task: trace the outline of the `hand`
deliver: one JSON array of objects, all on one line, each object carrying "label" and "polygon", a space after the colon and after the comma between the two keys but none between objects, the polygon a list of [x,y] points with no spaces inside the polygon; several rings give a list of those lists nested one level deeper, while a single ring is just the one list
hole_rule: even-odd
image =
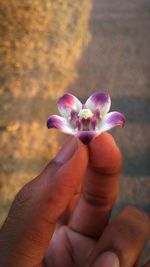
[{"label": "hand", "polygon": [[110,135],[105,133],[94,139],[88,147],[84,145],[74,138],[69,139],[65,146],[61,149],[55,159],[51,161],[42,173],[32,181],[27,184],[17,195],[11,208],[7,218],[0,232],[0,267],[7,267],[91,267],[133,267],[136,263],[147,239],[150,233],[150,225],[148,216],[134,208],[129,207],[122,211],[112,223],[108,224],[111,210],[117,198],[119,190],[119,177],[121,169],[122,161],[120,152],[113,139]]}]

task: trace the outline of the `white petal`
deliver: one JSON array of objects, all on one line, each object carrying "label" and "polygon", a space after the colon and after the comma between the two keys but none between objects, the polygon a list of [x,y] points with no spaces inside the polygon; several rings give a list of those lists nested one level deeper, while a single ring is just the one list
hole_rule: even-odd
[{"label": "white petal", "polygon": [[85,107],[92,110],[92,111],[96,109],[99,109],[100,110],[100,114],[102,117],[106,115],[105,114],[109,111],[111,103],[111,100],[109,95],[105,93],[101,92],[96,92],[92,94],[87,100],[85,104]]},{"label": "white petal", "polygon": [[118,112],[111,112],[107,114],[103,119],[99,125],[98,128],[100,131],[101,132],[107,131],[108,130],[118,125],[122,126],[122,128],[125,124],[125,117],[122,113]]},{"label": "white petal", "polygon": [[82,107],[82,104],[74,95],[67,93],[63,95],[58,101],[58,108],[61,115],[62,116],[65,118],[69,118],[72,110],[79,112]]},{"label": "white petal", "polygon": [[55,128],[61,131],[62,132],[74,135],[75,133],[75,131],[71,126],[66,119],[56,115],[53,115],[49,117],[47,121],[47,127],[50,128]]}]

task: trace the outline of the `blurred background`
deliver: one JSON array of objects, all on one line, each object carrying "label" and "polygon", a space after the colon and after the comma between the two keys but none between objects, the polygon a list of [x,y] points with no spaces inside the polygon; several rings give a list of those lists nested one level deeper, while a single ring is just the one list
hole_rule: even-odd
[{"label": "blurred background", "polygon": [[[94,91],[106,91],[112,96],[112,105],[111,110],[116,110],[125,113],[127,121],[126,126],[123,130],[118,127],[111,131],[123,154],[124,160],[123,173],[121,179],[121,194],[113,213],[113,217],[124,205],[131,204],[146,211],[150,214],[150,104],[150,0],[93,0],[78,0],[74,1],[64,0],[11,0],[0,0],[0,174],[0,225],[4,220],[15,194],[24,184],[38,174],[45,165],[55,154],[65,136],[54,130],[49,131],[46,127],[46,121],[49,115],[58,113],[56,104],[58,97],[67,91],[73,93],[83,101]],[[143,260],[148,256],[149,245],[145,250]]]}]

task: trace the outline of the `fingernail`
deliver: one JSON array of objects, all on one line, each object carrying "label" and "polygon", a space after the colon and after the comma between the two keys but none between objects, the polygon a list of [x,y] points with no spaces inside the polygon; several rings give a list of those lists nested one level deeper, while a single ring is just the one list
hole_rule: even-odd
[{"label": "fingernail", "polygon": [[65,144],[60,150],[56,156],[54,160],[55,162],[60,163],[64,163],[70,159],[71,159],[71,158],[76,150],[77,150],[78,145],[77,143],[77,139],[74,137],[70,138],[69,139]]},{"label": "fingernail", "polygon": [[111,252],[106,252],[102,254],[96,259],[96,260],[93,266],[94,267],[119,267],[120,265],[118,256],[115,253]]}]

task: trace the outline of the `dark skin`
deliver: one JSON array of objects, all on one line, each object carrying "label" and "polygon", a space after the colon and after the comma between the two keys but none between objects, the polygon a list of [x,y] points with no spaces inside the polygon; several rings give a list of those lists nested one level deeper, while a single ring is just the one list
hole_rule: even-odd
[{"label": "dark skin", "polygon": [[[75,138],[69,138],[63,149],[59,152],[57,157],[49,163],[40,175],[26,185],[17,195],[13,203],[7,218],[0,232],[0,267],[75,267],[106,266],[103,259],[97,263],[96,262],[103,253],[110,252],[115,254],[118,260],[118,266],[125,267],[133,267],[137,262],[145,244],[150,234],[150,221],[148,216],[143,212],[131,207],[126,208],[109,224],[110,213],[119,193],[119,178],[122,166],[122,159],[121,154],[114,140],[111,135],[104,133],[93,140],[88,146],[84,145]],[[148,262],[145,267],[150,266]]]}]

